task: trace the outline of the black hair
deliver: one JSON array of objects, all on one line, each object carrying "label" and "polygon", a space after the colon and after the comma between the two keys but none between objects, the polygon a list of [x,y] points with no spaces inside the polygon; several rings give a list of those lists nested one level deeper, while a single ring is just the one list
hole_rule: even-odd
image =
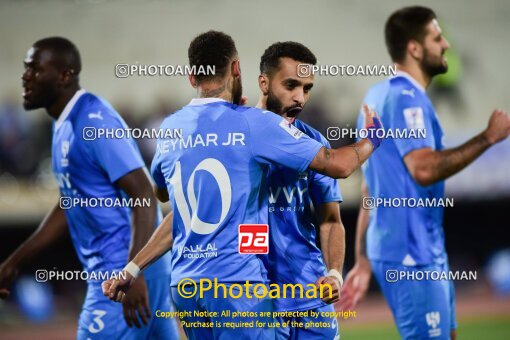
[{"label": "black hair", "polygon": [[277,42],[268,47],[263,54],[260,61],[260,70],[261,74],[271,75],[279,68],[280,58],[287,57],[303,63],[315,65],[318,62],[315,56],[307,47],[302,44],[297,42],[288,41],[286,42]]},{"label": "black hair", "polygon": [[52,51],[56,58],[55,63],[57,68],[64,70],[69,70],[73,75],[77,76],[81,71],[81,57],[79,52],[76,46],[69,40],[65,38],[61,37],[50,37],[39,40],[33,44],[34,47],[47,49]]},{"label": "black hair", "polygon": [[199,84],[202,80],[209,80],[223,78],[227,72],[227,68],[232,60],[237,56],[237,50],[232,37],[222,32],[211,30],[195,37],[189,45],[188,52],[189,63],[191,67],[195,66],[197,70],[201,67],[205,69],[209,67],[214,67],[215,71],[215,75],[207,74],[197,74],[195,78]]},{"label": "black hair", "polygon": [[391,57],[394,62],[402,62],[405,58],[408,41],[415,40],[422,43],[426,35],[426,31],[425,26],[437,17],[434,11],[429,8],[417,6],[403,8],[393,13],[388,19],[385,26],[385,40],[388,51]]}]

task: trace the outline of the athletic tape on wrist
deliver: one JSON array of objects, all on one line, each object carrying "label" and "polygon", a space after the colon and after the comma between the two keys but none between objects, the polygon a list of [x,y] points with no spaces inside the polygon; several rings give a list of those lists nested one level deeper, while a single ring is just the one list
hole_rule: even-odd
[{"label": "athletic tape on wrist", "polygon": [[331,276],[337,278],[340,284],[340,287],[344,286],[343,285],[343,280],[342,276],[339,271],[335,269],[330,269],[327,275],[327,276]]},{"label": "athletic tape on wrist", "polygon": [[132,261],[125,266],[123,270],[127,272],[131,275],[136,279],[141,271],[140,268]]},{"label": "athletic tape on wrist", "polygon": [[383,129],[382,124],[379,119],[380,118],[374,117],[373,118],[373,124],[367,127],[368,133],[367,139],[372,143],[374,150],[378,148],[382,142],[382,138],[377,137],[377,131]]}]

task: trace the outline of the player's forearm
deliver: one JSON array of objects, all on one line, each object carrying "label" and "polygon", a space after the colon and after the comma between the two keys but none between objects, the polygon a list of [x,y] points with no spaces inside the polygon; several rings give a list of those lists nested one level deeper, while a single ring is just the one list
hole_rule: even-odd
[{"label": "player's forearm", "polygon": [[355,252],[355,256],[356,262],[360,258],[367,258],[366,245],[366,233],[368,228],[369,212],[360,205],[360,212],[358,218],[356,230]]},{"label": "player's forearm", "polygon": [[354,144],[335,149],[321,148],[319,152],[310,165],[310,169],[333,178],[347,178],[361,166],[369,157],[372,153],[374,149],[371,143],[368,139],[364,139]]},{"label": "player's forearm", "polygon": [[[366,235],[369,223],[369,211],[363,207],[363,204],[360,204],[360,208],[358,217],[357,221],[355,243],[355,260],[357,261],[363,258],[367,259],[366,244]],[[363,183],[361,188],[362,198],[369,196],[368,190],[365,184]]]},{"label": "player's forearm", "polygon": [[163,220],[162,222],[154,232],[147,244],[142,249],[133,259],[133,260],[138,266],[142,270],[147,267],[158,259],[171,249],[173,244],[172,229],[172,224],[173,214],[171,211]]},{"label": "player's forearm", "polygon": [[50,246],[67,232],[67,224],[64,210],[57,204],[46,216],[37,229],[32,235],[15,250],[7,260],[12,264],[16,266],[22,266],[27,260],[32,258],[42,250]]},{"label": "player's forearm", "polygon": [[345,253],[345,232],[343,224],[339,221],[334,223],[325,223],[321,224],[320,228],[321,248],[326,265],[328,270],[335,269],[341,273],[343,268]]},{"label": "player's forearm", "polygon": [[132,217],[131,240],[129,252],[129,260],[133,259],[147,243],[151,237],[156,218],[156,206],[155,199],[152,199],[151,202],[150,207],[138,207],[133,209],[132,213]]},{"label": "player's forearm", "polygon": [[441,151],[436,151],[430,150],[423,154],[418,154],[413,158],[414,155],[410,155],[411,159],[405,163],[412,164],[409,169],[414,179],[421,185],[426,186],[445,179],[459,172],[481,155],[486,150],[492,145],[483,134],[479,134],[460,146],[455,148]]}]

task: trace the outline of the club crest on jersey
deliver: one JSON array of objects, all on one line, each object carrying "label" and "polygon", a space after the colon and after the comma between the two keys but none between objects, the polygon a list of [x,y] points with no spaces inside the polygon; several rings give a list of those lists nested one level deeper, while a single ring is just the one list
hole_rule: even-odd
[{"label": "club crest on jersey", "polygon": [[69,165],[69,161],[67,157],[69,152],[70,144],[71,143],[67,140],[66,140],[62,142],[61,147],[61,155],[62,153],[61,165],[62,167],[66,167]]},{"label": "club crest on jersey", "polygon": [[440,322],[440,312],[438,311],[433,311],[435,312],[430,312],[425,314],[427,324],[430,328],[428,332],[429,333],[429,337],[436,337],[441,336],[441,328],[437,328]]},{"label": "club crest on jersey", "polygon": [[403,112],[406,123],[408,129],[425,129],[424,115],[421,107],[413,107],[405,109],[404,110]]}]

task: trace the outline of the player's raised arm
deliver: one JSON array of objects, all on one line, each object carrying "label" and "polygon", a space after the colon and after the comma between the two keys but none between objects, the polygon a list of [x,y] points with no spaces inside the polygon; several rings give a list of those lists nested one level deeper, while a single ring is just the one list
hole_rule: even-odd
[{"label": "player's raised arm", "polygon": [[[355,245],[355,263],[353,268],[348,273],[341,293],[341,306],[343,310],[347,310],[355,308],[358,302],[365,296],[370,284],[371,274],[371,266],[366,253],[366,234],[369,222],[369,210],[365,209],[361,203],[357,223]],[[368,189],[365,182],[363,182],[361,188],[362,197],[369,197]]]},{"label": "player's raised arm", "polygon": [[505,112],[501,110],[495,110],[490,118],[487,128],[481,133],[460,146],[452,149],[437,151],[430,148],[426,148],[418,149],[408,153],[403,159],[412,177],[421,185],[426,186],[445,179],[455,174],[463,169],[472,162],[491,146],[503,140],[509,136],[510,132],[510,116]]},{"label": "player's raised arm", "polygon": [[322,284],[329,284],[333,287],[332,298],[327,293],[322,300],[327,303],[334,303],[338,301],[340,297],[340,293],[343,282],[341,274],[344,262],[345,250],[345,230],[340,217],[340,210],[338,202],[329,202],[321,204],[318,208],[320,221],[319,229],[321,244],[321,249],[328,272],[328,274],[319,278],[316,283],[317,285]]},{"label": "player's raised arm", "polygon": [[9,286],[17,275],[19,268],[28,260],[32,258],[42,250],[50,246],[67,232],[67,225],[65,213],[58,204],[49,212],[36,231],[9,256],[0,266],[0,298],[6,298],[9,294]]},{"label": "player's raised arm", "polygon": [[141,271],[145,269],[171,249],[173,244],[172,231],[172,225],[173,213],[170,212],[154,232],[152,236],[148,242],[124,269],[122,274],[116,279],[111,279],[104,282],[102,286],[103,294],[108,297],[113,301],[120,302]]},{"label": "player's raised arm", "polygon": [[325,147],[321,148],[310,164],[309,168],[317,172],[324,174],[333,178],[347,178],[365,162],[376,148],[380,145],[381,141],[376,135],[381,135],[375,131],[383,128],[379,118],[375,112],[369,109],[367,105],[363,105],[365,117],[365,128],[369,131],[368,135],[371,138],[363,139],[356,143],[335,149],[329,149]]}]

